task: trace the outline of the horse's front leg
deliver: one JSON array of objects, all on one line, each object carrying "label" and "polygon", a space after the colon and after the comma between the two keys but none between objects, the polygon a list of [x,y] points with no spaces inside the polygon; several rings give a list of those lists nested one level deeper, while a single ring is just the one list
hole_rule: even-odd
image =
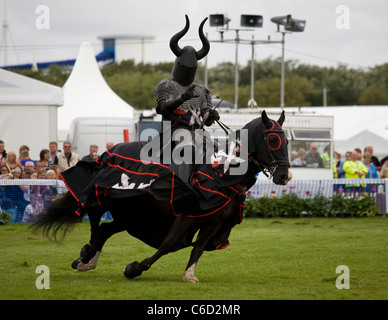
[{"label": "horse's front leg", "polygon": [[175,221],[171,229],[166,237],[163,241],[161,245],[153,256],[144,260],[140,263],[136,261],[126,266],[124,270],[124,274],[127,278],[132,279],[142,274],[142,272],[148,270],[159,258],[168,253],[169,253],[174,246],[185,233],[192,223],[192,219],[186,218],[182,216],[178,216]]},{"label": "horse's front leg", "polygon": [[196,240],[194,247],[191,253],[189,261],[186,269],[183,275],[183,281],[187,281],[193,283],[199,282],[198,278],[194,274],[195,268],[199,259],[203,253],[205,247],[208,242],[216,233],[220,229],[221,223],[216,225],[212,225],[201,228]]}]

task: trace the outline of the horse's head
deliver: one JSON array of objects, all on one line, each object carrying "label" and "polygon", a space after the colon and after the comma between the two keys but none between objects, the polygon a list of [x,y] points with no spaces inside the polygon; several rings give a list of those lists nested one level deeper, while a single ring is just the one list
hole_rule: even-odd
[{"label": "horse's head", "polygon": [[288,155],[287,140],[283,130],[282,125],[285,119],[285,113],[283,111],[278,121],[270,120],[263,109],[261,117],[254,120],[247,124],[243,129],[248,129],[248,150],[252,160],[265,175],[271,176],[275,184],[284,185],[288,183],[292,178],[292,172],[289,170],[290,166]]}]

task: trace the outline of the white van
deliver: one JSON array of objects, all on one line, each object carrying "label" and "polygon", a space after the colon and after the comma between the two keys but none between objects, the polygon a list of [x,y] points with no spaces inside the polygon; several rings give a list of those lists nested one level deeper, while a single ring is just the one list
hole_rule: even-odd
[{"label": "white van", "polygon": [[98,146],[98,155],[102,154],[106,149],[106,142],[111,141],[115,144],[122,142],[124,142],[124,130],[128,130],[130,142],[137,140],[136,135],[136,127],[134,122],[131,118],[113,117],[77,117],[72,122],[67,137],[67,139],[72,145],[73,152],[77,153],[81,158],[89,154],[90,145],[94,144]]}]

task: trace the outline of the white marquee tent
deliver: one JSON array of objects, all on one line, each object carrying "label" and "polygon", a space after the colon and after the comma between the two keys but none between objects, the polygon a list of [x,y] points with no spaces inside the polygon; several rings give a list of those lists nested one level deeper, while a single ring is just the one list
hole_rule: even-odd
[{"label": "white marquee tent", "polygon": [[63,104],[62,88],[56,86],[8,71],[0,69],[0,140],[5,141],[5,149],[8,151],[15,151],[18,155],[19,147],[24,144],[30,146],[30,157],[35,160],[39,158],[39,154],[42,149],[49,147],[49,141],[57,141],[57,108]]},{"label": "white marquee tent", "polygon": [[59,108],[58,113],[58,131],[67,131],[73,119],[80,117],[86,117],[90,116],[97,117],[122,117],[133,118],[135,109],[122,99],[108,86],[101,73],[97,63],[93,49],[90,43],[85,42],[81,44],[79,52],[73,69],[68,79],[63,88],[64,94],[64,102],[63,107]]}]

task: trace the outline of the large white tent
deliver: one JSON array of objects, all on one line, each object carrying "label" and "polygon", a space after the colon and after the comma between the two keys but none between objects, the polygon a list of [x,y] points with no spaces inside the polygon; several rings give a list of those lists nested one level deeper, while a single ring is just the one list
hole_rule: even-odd
[{"label": "large white tent", "polygon": [[30,150],[30,157],[35,160],[39,159],[39,154],[42,149],[49,148],[49,141],[57,141],[57,108],[63,104],[62,88],[56,86],[8,71],[0,69],[0,140],[5,141],[5,147],[7,151],[14,151],[18,154],[19,147],[24,144],[29,146]]},{"label": "large white tent", "polygon": [[109,117],[107,116],[134,118],[134,108],[122,99],[108,86],[101,73],[97,63],[93,49],[90,43],[86,42],[81,44],[79,52],[73,69],[68,79],[63,88],[64,94],[64,102],[63,107],[59,108],[58,113],[58,130],[67,132],[73,119],[80,117]]}]

